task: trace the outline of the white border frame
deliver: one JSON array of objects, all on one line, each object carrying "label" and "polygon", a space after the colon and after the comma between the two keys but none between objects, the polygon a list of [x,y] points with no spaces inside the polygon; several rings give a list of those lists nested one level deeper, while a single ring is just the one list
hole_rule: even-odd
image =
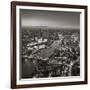
[{"label": "white border frame", "polygon": [[[16,83],[17,85],[30,84],[46,83],[61,82],[73,82],[78,81],[82,81],[86,80],[83,78],[85,77],[84,74],[85,76],[84,71],[85,73],[84,68],[85,67],[84,64],[85,63],[84,56],[84,37],[85,39],[84,32],[84,27],[85,29],[84,22],[85,22],[84,19],[85,16],[84,13],[85,12],[84,9],[80,9],[68,8],[58,8],[48,7],[50,8],[46,7],[41,7],[37,6],[39,7],[35,6],[16,6]],[[19,29],[20,25],[19,20],[20,16],[19,13],[20,15],[19,10],[21,9],[31,9],[35,10],[33,9],[38,10],[46,10],[50,11],[48,10],[53,11],[62,11],[77,12],[81,12],[80,17],[80,76],[76,76],[64,77],[59,77],[55,78],[57,77],[53,78],[39,78],[39,79],[37,78],[33,79],[35,78],[31,79],[21,79],[21,80],[19,79],[20,75],[19,76],[20,72],[20,67],[19,69],[20,65],[19,67],[20,63],[19,56],[20,55],[19,52],[19,41],[20,43],[19,39],[20,41],[19,36]]]}]

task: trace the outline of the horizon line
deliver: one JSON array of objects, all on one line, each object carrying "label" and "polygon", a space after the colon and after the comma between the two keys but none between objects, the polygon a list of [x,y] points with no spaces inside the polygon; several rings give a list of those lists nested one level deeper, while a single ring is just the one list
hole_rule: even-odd
[{"label": "horizon line", "polygon": [[80,27],[62,27],[50,26],[23,26],[20,28],[37,28],[35,27],[44,28],[51,28],[54,29],[52,28],[57,29],[79,29],[80,31]]}]

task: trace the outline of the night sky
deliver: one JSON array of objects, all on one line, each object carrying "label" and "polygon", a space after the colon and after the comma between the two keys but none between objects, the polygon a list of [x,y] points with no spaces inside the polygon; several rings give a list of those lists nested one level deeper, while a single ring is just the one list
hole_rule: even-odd
[{"label": "night sky", "polygon": [[64,28],[72,28],[79,29],[80,27],[80,13],[78,12],[69,12],[55,11],[50,11],[36,10],[29,10],[31,9],[27,10],[28,9],[24,10],[26,9],[20,9],[21,21],[21,27],[25,27],[38,26],[47,26],[51,27]]}]

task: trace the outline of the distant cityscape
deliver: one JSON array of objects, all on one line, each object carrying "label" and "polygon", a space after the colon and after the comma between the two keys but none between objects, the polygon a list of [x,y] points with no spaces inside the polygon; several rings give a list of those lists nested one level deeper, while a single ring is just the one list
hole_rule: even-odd
[{"label": "distant cityscape", "polygon": [[21,50],[20,56],[22,64],[21,67],[21,77],[24,78],[40,78],[57,77],[76,76],[80,76],[80,31],[79,29],[75,29],[69,28],[68,29],[64,28],[54,28],[46,26],[35,26],[37,27],[22,28],[20,37],[21,45],[20,52]]}]

